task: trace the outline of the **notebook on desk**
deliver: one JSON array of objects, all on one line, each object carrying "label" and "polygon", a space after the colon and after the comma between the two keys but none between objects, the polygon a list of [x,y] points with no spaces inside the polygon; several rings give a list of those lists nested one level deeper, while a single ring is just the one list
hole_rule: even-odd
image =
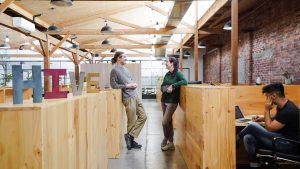
[{"label": "notebook on desk", "polygon": [[250,119],[246,119],[243,114],[238,105],[235,106],[236,121],[241,123],[246,122],[248,122],[252,120]]}]

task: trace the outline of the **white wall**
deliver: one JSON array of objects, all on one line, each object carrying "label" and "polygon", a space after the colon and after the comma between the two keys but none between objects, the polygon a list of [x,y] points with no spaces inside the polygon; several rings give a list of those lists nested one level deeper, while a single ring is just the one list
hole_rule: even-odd
[{"label": "white wall", "polygon": [[[191,49],[188,51],[192,54],[191,55],[188,59],[183,59],[183,68],[190,68],[190,81],[194,81],[195,80],[194,77],[194,51],[195,50]],[[203,82],[203,56],[205,53],[206,52],[205,49],[198,49],[198,55],[199,53],[198,60],[198,80]]]}]

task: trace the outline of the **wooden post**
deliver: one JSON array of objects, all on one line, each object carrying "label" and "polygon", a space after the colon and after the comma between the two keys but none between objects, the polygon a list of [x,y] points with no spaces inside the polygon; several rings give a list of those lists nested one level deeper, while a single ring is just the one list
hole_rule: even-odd
[{"label": "wooden post", "polygon": [[182,73],[183,69],[183,56],[182,45],[183,45],[182,42],[183,42],[181,39],[180,48],[180,70]]},{"label": "wooden post", "polygon": [[[44,60],[44,69],[48,69],[50,68],[49,55],[49,44],[48,35],[46,35],[47,40],[48,41],[44,42],[41,40],[40,39],[40,44],[44,54],[43,56]],[[49,84],[49,78],[48,76],[44,76],[44,87],[45,91],[50,91]]]},{"label": "wooden post", "polygon": [[232,76],[231,81],[232,85],[238,85],[238,0],[232,0],[231,9],[231,21],[232,25],[231,36],[231,47],[232,65]]},{"label": "wooden post", "polygon": [[196,7],[195,13],[196,11],[195,18],[195,27],[194,42],[194,80],[197,81],[198,81],[198,1],[195,1],[195,9]]},{"label": "wooden post", "polygon": [[79,82],[79,64],[78,57],[78,53],[72,53],[74,62],[75,70],[75,78],[76,82]]}]

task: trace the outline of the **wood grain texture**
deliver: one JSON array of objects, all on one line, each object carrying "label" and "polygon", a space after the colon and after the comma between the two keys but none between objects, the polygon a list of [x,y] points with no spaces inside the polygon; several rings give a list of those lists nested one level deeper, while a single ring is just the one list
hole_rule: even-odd
[{"label": "wood grain texture", "polygon": [[121,90],[117,89],[108,89],[107,98],[107,120],[108,118],[107,125],[107,135],[108,141],[107,145],[108,151],[108,157],[111,158],[119,158],[122,149],[123,143],[123,134],[125,133],[126,127],[124,127],[124,123],[126,123],[126,116],[124,107],[122,103],[122,101]]},{"label": "wood grain texture", "polygon": [[[110,86],[110,73],[112,69],[114,66],[109,63],[100,63],[98,64],[81,64],[80,66],[80,70],[81,72],[90,73],[100,73],[99,84],[101,90],[103,90],[105,88],[109,88]],[[139,63],[129,63],[125,65],[128,69],[132,77],[134,82],[138,83],[138,85],[137,90],[140,98],[142,98],[141,81],[141,64]]]},{"label": "wood grain texture", "polygon": [[84,94],[80,96],[70,96],[66,99],[60,99],[46,100],[39,104],[34,104],[30,101],[25,101],[23,105],[13,105],[12,103],[0,104],[0,168],[18,169],[23,168],[51,169],[55,168],[74,169],[84,168],[97,169],[107,169],[107,139],[106,135],[107,129],[107,92],[104,91],[99,93]]},{"label": "wood grain texture", "polygon": [[[245,116],[250,115],[263,115],[264,113],[264,109],[265,97],[262,93],[262,90],[263,86],[232,86],[232,87],[235,91],[236,94],[234,103],[235,105],[239,105],[242,111]],[[300,95],[298,94],[300,91],[300,86],[298,85],[285,85],[284,88],[285,88],[285,92],[286,98],[290,99],[293,102],[299,107],[300,107]],[[275,113],[275,109],[273,109],[272,111],[273,115]]]},{"label": "wood grain texture", "polygon": [[181,87],[180,107],[176,112],[178,122],[177,125],[177,131],[178,135],[176,138],[176,142],[189,169],[209,168],[220,169],[226,168],[231,169],[235,168],[235,122],[233,107],[233,100],[234,94],[232,94],[230,87],[220,87],[198,86],[192,87],[191,85],[186,87]]}]

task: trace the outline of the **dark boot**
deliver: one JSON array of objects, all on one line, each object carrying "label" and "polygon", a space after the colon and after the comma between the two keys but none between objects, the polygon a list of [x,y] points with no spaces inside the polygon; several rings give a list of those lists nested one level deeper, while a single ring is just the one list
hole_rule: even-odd
[{"label": "dark boot", "polygon": [[137,143],[138,142],[133,141],[132,144],[132,148],[137,149],[139,149],[143,146]]},{"label": "dark boot", "polygon": [[124,136],[127,147],[128,150],[131,150],[133,141],[133,137],[127,133],[128,134],[124,134]]}]

